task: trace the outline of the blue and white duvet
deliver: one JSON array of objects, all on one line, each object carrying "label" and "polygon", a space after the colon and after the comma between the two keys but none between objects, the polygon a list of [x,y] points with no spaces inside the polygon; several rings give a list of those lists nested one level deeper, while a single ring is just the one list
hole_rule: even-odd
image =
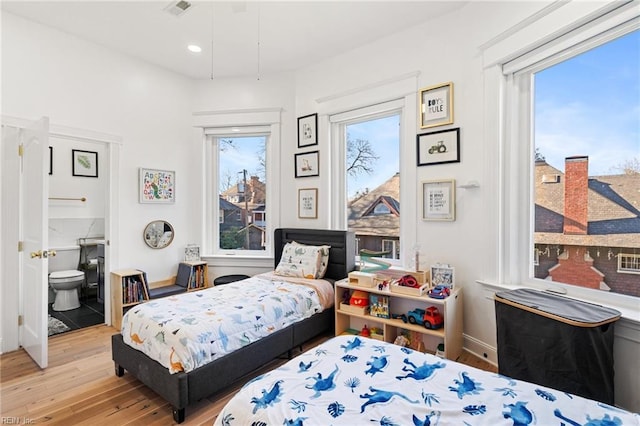
[{"label": "blue and white duvet", "polygon": [[371,339],[353,336],[338,336],[308,351],[280,367],[249,382],[229,401],[215,421],[215,426],[252,425],[383,425],[387,426],[396,425],[586,425],[593,426],[640,425],[640,416],[611,406],[552,389],[513,379],[419,352]]},{"label": "blue and white duvet", "polygon": [[171,373],[183,371],[188,372],[288,326],[324,310],[333,303],[333,286],[329,281],[282,277],[267,273],[244,280],[195,292],[191,292],[154,300],[135,306],[124,315],[121,332],[125,343],[139,350],[169,369]]}]

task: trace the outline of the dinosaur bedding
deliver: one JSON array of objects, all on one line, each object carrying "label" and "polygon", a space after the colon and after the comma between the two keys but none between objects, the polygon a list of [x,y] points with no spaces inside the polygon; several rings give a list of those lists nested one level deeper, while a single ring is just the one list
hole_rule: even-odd
[{"label": "dinosaur bedding", "polygon": [[121,333],[126,344],[139,350],[169,369],[172,374],[181,371],[188,372],[248,344],[306,318],[331,306],[333,302],[333,285],[326,280],[283,277],[265,273],[240,281],[195,292],[191,292],[154,300],[134,306],[123,316]]},{"label": "dinosaur bedding", "polygon": [[338,336],[310,350],[280,367],[249,382],[229,401],[215,421],[215,426],[256,425],[490,425],[640,425],[640,416],[608,405],[552,389],[477,369],[469,366],[380,341],[356,336]]}]

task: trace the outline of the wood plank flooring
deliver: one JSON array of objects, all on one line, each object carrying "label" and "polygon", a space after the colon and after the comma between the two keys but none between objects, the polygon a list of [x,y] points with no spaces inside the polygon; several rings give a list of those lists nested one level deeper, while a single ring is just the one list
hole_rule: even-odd
[{"label": "wood plank flooring", "polygon": [[[113,363],[111,359],[111,335],[117,332],[114,328],[101,325],[53,336],[49,341],[49,367],[44,370],[39,369],[22,349],[0,356],[0,421],[4,424],[11,423],[15,424],[44,423],[51,425],[173,425],[171,407],[160,397],[140,382],[126,374],[121,379],[115,376]],[[224,405],[242,384],[238,384],[187,408],[185,425],[211,425]],[[496,372],[496,367],[464,351],[459,361],[474,367]],[[274,368],[287,360],[276,360],[254,373],[252,377]],[[322,336],[306,344],[302,350],[306,350],[326,340],[329,336]]]}]

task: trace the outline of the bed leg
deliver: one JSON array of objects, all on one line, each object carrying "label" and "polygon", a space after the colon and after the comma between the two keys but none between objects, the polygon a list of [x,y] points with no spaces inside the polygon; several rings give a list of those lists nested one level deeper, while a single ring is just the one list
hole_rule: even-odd
[{"label": "bed leg", "polygon": [[174,407],[172,407],[173,417],[174,421],[179,424],[184,422],[185,418],[185,408],[178,409]]},{"label": "bed leg", "polygon": [[122,377],[124,374],[124,368],[117,364],[115,364],[115,375],[118,377]]},{"label": "bed leg", "polygon": [[287,356],[290,361],[293,357],[292,349],[289,349],[287,352]]}]

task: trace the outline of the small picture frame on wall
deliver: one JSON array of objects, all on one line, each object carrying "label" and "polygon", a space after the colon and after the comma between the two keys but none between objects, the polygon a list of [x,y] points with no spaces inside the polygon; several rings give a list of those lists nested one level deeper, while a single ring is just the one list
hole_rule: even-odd
[{"label": "small picture frame on wall", "polygon": [[319,151],[311,151],[313,152],[295,154],[295,178],[304,177],[319,176]]},{"label": "small picture frame on wall", "polygon": [[[98,152],[79,150],[72,149],[72,176],[91,177],[98,178]],[[52,153],[51,149],[50,153]]]},{"label": "small picture frame on wall", "polygon": [[453,267],[447,264],[437,264],[431,266],[430,270],[431,278],[431,283],[432,287],[443,285],[453,290],[455,282],[455,272]]},{"label": "small picture frame on wall", "polygon": [[451,163],[460,162],[460,128],[452,128],[454,129],[443,130],[417,135],[417,166]]},{"label": "small picture frame on wall", "polygon": [[139,203],[162,203],[166,204],[175,202],[175,171],[139,168]]},{"label": "small picture frame on wall", "polygon": [[304,188],[298,190],[298,217],[302,219],[317,219],[317,204],[318,188]]},{"label": "small picture frame on wall", "polygon": [[449,82],[428,87],[421,89],[419,94],[420,104],[420,125],[421,129],[450,124],[454,123],[453,112],[453,83]]},{"label": "small picture frame on wall", "polygon": [[426,221],[455,221],[455,180],[450,180],[436,180],[423,182],[423,196],[422,219]]},{"label": "small picture frame on wall", "polygon": [[298,148],[302,148],[316,145],[318,144],[317,125],[318,127],[318,117],[317,113],[304,116],[298,118]]}]

